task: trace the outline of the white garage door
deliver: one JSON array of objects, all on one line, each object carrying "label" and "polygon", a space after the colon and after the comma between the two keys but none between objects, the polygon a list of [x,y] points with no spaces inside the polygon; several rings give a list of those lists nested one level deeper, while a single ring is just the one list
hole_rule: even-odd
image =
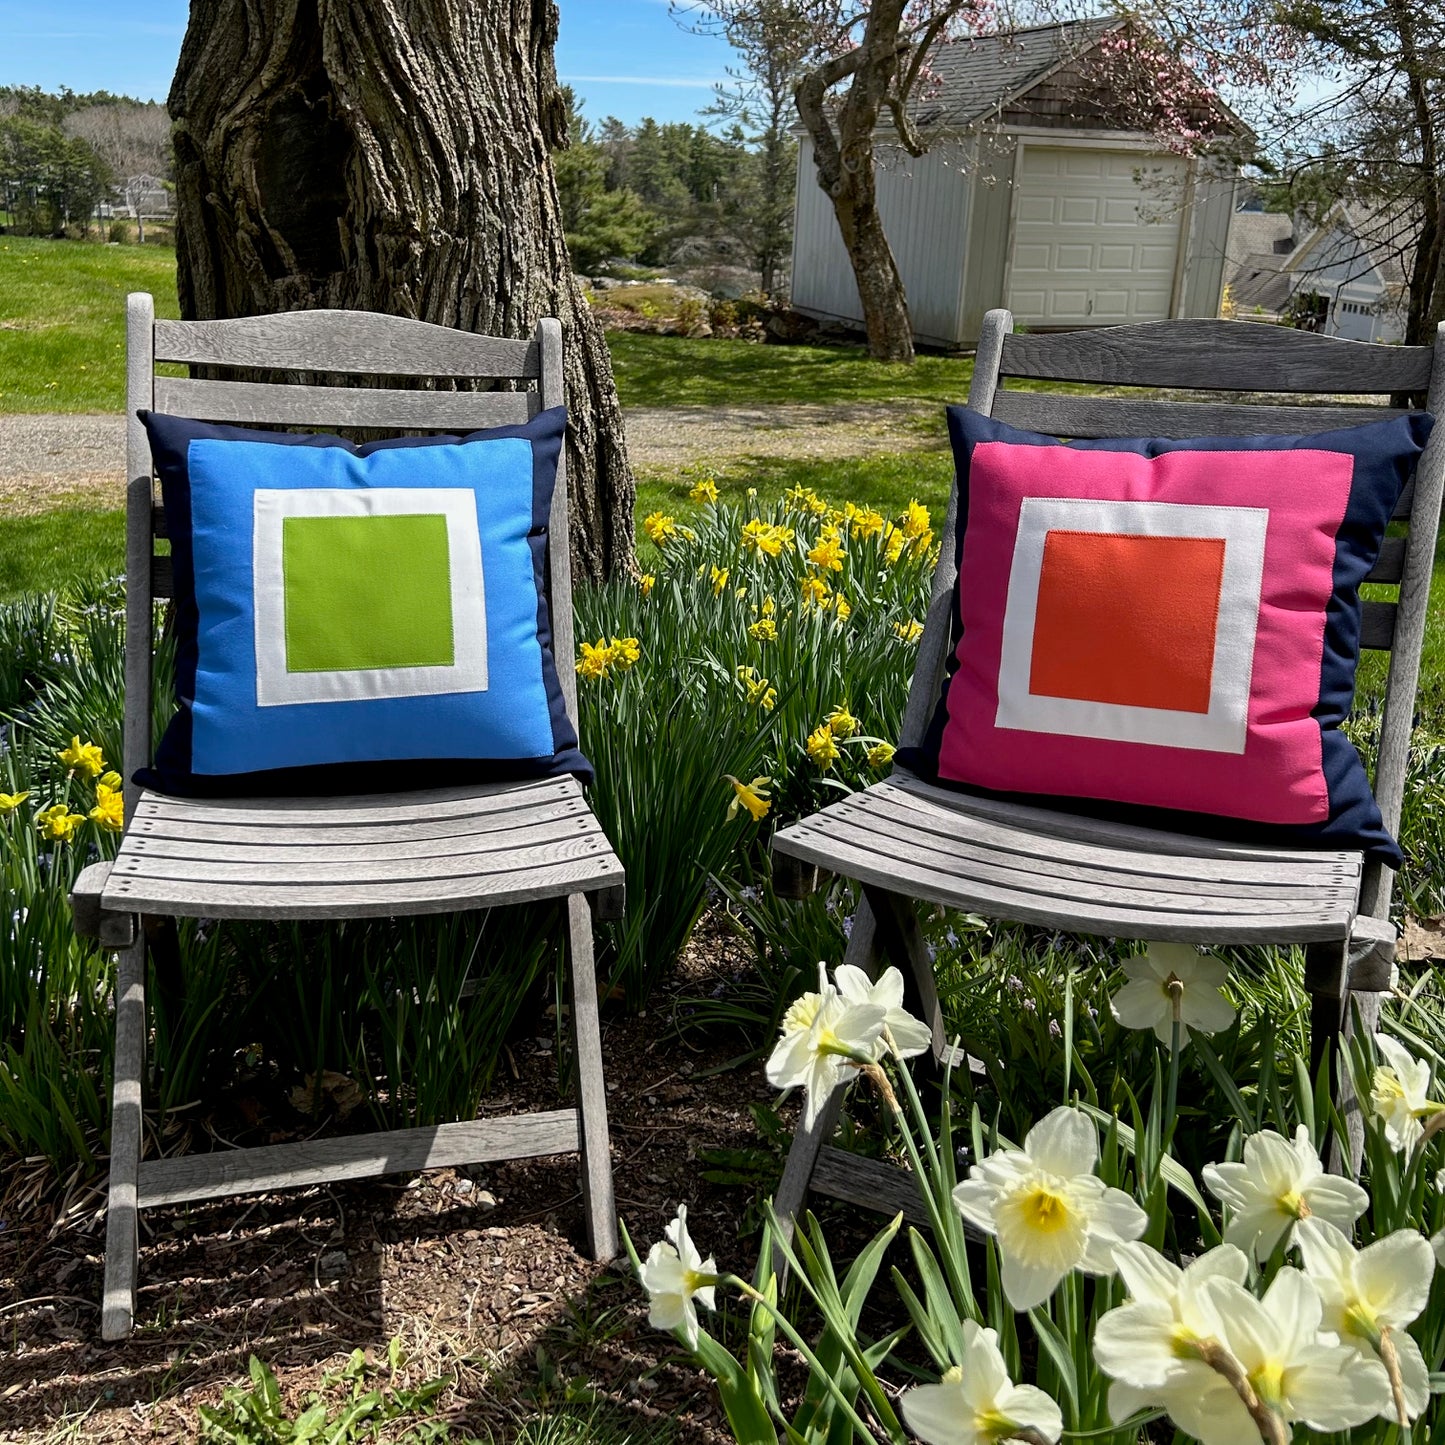
[{"label": "white garage door", "polygon": [[1170,315],[1185,176],[1184,161],[1129,152],[1025,145],[1019,173],[1008,304],[1018,322],[1025,325],[1092,325],[1164,319]]}]

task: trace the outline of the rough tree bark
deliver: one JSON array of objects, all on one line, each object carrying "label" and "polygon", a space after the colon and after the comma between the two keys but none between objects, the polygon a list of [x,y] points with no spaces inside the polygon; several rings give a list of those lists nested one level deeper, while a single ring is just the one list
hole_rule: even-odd
[{"label": "rough tree bark", "polygon": [[559,316],[565,335],[574,572],[596,581],[632,565],[634,488],[608,350],[569,265],[549,152],[565,142],[565,109],[553,68],[558,12],[552,0],[194,0],[168,107],[175,127],[179,304],[185,318],[218,318],[319,306],[374,310],[501,336],[527,337],[540,315]]}]

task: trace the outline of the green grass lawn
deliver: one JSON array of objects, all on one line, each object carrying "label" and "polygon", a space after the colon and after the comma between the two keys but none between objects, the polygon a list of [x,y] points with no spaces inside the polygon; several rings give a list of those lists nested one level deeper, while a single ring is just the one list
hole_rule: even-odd
[{"label": "green grass lawn", "polygon": [[[124,387],[124,297],[131,290],[151,291],[161,316],[176,316],[174,252],[165,248],[0,237],[0,412],[120,411]],[[861,347],[764,346],[741,341],[698,340],[617,331],[608,337],[623,406],[758,405],[803,401],[823,403],[902,400],[957,401],[965,398],[973,367],[970,359],[922,355],[911,369],[873,362]]]},{"label": "green grass lawn", "polygon": [[624,406],[745,406],[771,404],[910,401],[961,402],[967,395],[973,364],[971,358],[920,356],[910,368],[873,361],[860,346],[776,346],[737,341],[685,338],[616,331],[608,337],[619,393]]},{"label": "green grass lawn", "polygon": [[124,394],[125,295],[130,291],[145,290],[156,295],[158,315],[177,316],[174,252],[164,247],[103,244],[5,236],[0,237],[0,411],[11,413],[121,411]]}]

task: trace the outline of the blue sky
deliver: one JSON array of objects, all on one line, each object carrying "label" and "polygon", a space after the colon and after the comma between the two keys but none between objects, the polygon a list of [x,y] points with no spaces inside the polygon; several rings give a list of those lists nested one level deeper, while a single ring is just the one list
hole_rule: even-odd
[{"label": "blue sky", "polygon": [[[667,0],[558,0],[562,20],[556,58],[559,74],[583,98],[585,113],[595,121],[610,113],[631,124],[647,114],[661,120],[690,120],[711,98],[711,84],[724,78],[731,51],[721,40],[686,33],[669,15]],[[147,98],[165,99],[189,12],[184,0],[0,0],[0,35],[5,39],[0,60],[0,84],[35,84],[52,91],[66,85],[77,91],[106,89]]]}]

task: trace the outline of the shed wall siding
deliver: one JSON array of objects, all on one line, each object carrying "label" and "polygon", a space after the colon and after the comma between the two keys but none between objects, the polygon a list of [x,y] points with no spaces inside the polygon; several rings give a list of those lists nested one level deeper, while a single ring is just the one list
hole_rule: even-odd
[{"label": "shed wall siding", "polygon": [[987,311],[1003,304],[1009,245],[1016,143],[1013,137],[986,133],[978,138],[972,192],[969,247],[960,328],[963,346],[975,346]]},{"label": "shed wall siding", "polygon": [[1181,311],[1182,317],[1192,319],[1213,319],[1218,317],[1224,279],[1227,247],[1236,191],[1236,175],[1232,166],[1219,159],[1202,159],[1197,162]]},{"label": "shed wall siding", "polygon": [[[970,201],[963,147],[943,144],[918,159],[896,149],[881,150],[877,179],[879,211],[906,291],[914,333],[920,340],[953,345],[964,339],[959,330],[963,280],[963,256]],[[794,237],[792,305],[805,313],[862,324],[862,311],[853,274],[829,199],[817,183],[810,138],[804,137],[799,146],[796,220]]]}]

